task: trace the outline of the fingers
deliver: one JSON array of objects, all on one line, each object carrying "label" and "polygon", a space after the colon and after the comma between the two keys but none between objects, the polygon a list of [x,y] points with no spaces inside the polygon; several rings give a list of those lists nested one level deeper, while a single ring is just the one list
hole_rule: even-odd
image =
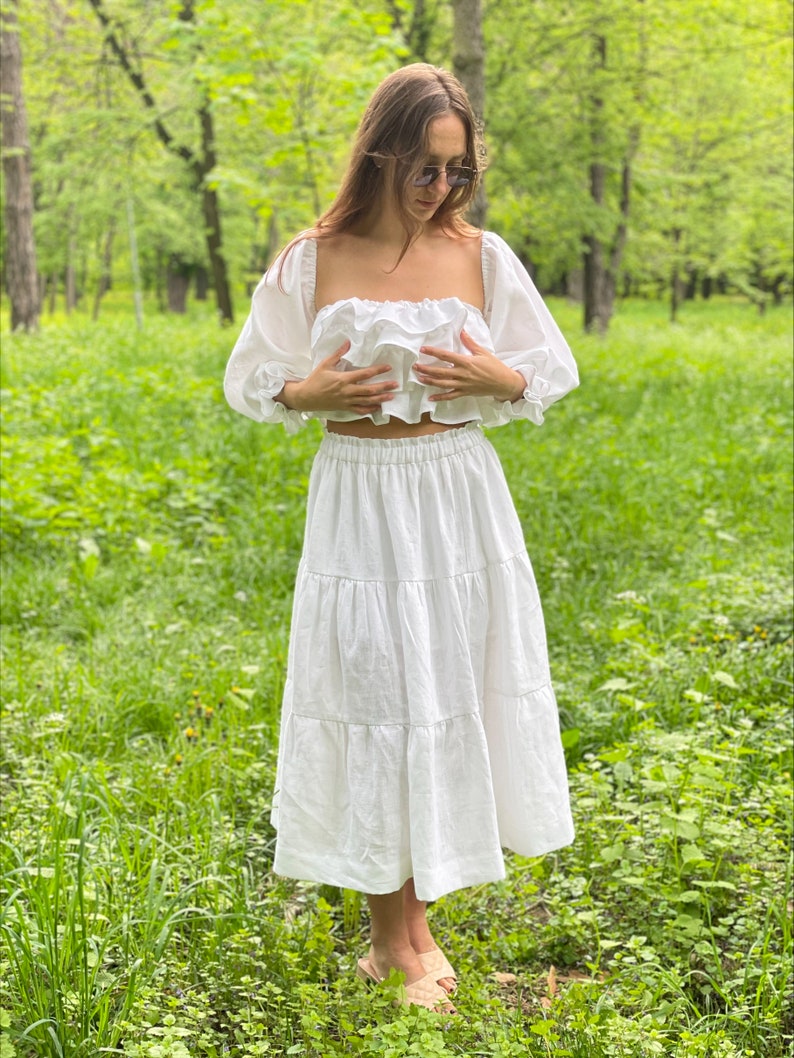
[{"label": "fingers", "polygon": [[342,357],[350,348],[351,344],[349,340],[345,340],[331,355],[327,357],[321,362],[322,366],[332,367],[338,364]]},{"label": "fingers", "polygon": [[446,385],[453,384],[454,380],[450,373],[453,369],[453,365],[442,367],[433,367],[426,365],[416,364],[413,369],[415,374],[424,383],[434,385]]},{"label": "fingers", "polygon": [[449,350],[439,348],[430,346],[421,346],[419,352],[428,355],[440,360],[451,366],[462,364],[468,359],[468,356],[457,354]]},{"label": "fingers", "polygon": [[394,394],[372,388],[362,389],[361,387],[357,387],[356,391],[352,392],[347,396],[349,400],[356,403],[367,402],[375,403],[379,404],[385,401],[390,401],[394,399]]},{"label": "fingers", "polygon": [[[467,354],[455,353],[453,351],[431,346],[421,346],[420,352],[440,359],[451,365],[464,365],[472,358]],[[460,333],[461,342],[471,355],[488,355],[488,351],[472,339],[464,329]]]},{"label": "fingers", "polygon": [[[386,364],[365,368],[357,369],[346,372],[346,378],[349,382],[358,383],[365,381],[378,375],[392,370],[391,365]],[[386,384],[393,388],[399,384],[395,382],[390,382]]]},{"label": "fingers", "polygon": [[471,338],[465,330],[462,330],[460,335],[462,344],[474,354],[481,354],[487,352]]},{"label": "fingers", "polygon": [[[357,383],[392,370],[391,366],[387,364],[380,364],[364,368],[350,370],[345,373],[345,377],[348,382]],[[320,370],[331,370],[336,368],[345,354],[350,349],[351,343],[347,339],[335,352],[322,360],[318,366]],[[393,386],[398,385],[394,382]]]}]

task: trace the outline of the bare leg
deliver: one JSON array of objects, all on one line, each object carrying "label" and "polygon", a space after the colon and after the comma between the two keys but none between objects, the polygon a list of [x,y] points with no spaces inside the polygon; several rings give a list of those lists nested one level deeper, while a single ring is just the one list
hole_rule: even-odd
[{"label": "bare leg", "polygon": [[[407,927],[409,940],[413,949],[417,954],[428,952],[438,947],[427,924],[427,903],[419,900],[416,896],[413,877],[405,883],[402,891],[403,895],[404,915]],[[441,978],[438,983],[448,992],[455,988],[455,981],[450,978]]]},{"label": "bare leg", "polygon": [[380,977],[386,978],[392,968],[405,972],[405,984],[411,984],[424,976],[425,972],[412,945],[405,913],[404,888],[386,895],[367,895],[371,916],[371,938],[370,961]]}]

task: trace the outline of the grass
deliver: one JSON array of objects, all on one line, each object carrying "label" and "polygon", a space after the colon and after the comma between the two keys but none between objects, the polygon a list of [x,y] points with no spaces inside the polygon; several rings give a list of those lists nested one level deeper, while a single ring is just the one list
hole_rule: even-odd
[{"label": "grass", "polygon": [[[2,835],[0,1055],[254,1056],[407,1055],[727,1058],[788,1055],[793,1034],[791,982],[791,367],[788,311],[766,314],[725,301],[688,307],[682,325],[669,326],[663,305],[624,305],[607,338],[575,339],[583,386],[550,413],[543,430],[520,424],[491,433],[513,487],[544,601],[577,824],[576,844],[538,861],[509,857],[506,882],[449,895],[432,909],[436,928],[462,974],[458,1019],[446,1028],[428,1011],[394,1011],[387,996],[367,996],[351,976],[367,930],[357,894],[280,879],[269,873],[274,836],[268,820],[292,583],[300,548],[305,488],[318,432],[313,426],[294,438],[236,417],[223,404],[219,383],[232,338],[198,307],[185,319],[150,317],[142,334],[120,310],[93,325],[80,316],[4,342]],[[576,336],[577,313],[556,305],[564,330]]]}]

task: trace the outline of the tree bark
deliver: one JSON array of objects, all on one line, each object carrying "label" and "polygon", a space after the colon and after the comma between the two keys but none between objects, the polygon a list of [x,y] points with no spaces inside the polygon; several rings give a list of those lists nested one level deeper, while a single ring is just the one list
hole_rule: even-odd
[{"label": "tree bark", "polygon": [[65,307],[68,315],[76,308],[79,298],[76,265],[76,241],[74,235],[70,233],[67,246],[67,256],[65,276]]},{"label": "tree bark", "polygon": [[433,16],[428,10],[425,0],[414,0],[410,22],[406,27],[404,20],[405,12],[402,6],[394,0],[389,0],[388,6],[392,19],[393,30],[402,36],[410,52],[413,60],[421,62],[429,62],[429,53],[430,37],[434,20]]},{"label": "tree bark", "polygon": [[[206,245],[213,277],[217,305],[222,321],[228,323],[233,322],[233,311],[225,258],[222,251],[222,239],[220,211],[217,193],[206,180],[216,163],[213,120],[205,95],[198,112],[201,137],[201,154],[197,155],[185,145],[177,143],[160,117],[155,117],[153,124],[158,137],[165,147],[186,163],[193,178],[194,189],[201,195],[201,205],[204,221]],[[104,30],[108,44],[147,108],[155,115],[159,111],[140,71],[134,68],[127,52],[113,29],[112,22],[104,8],[102,0],[89,0]],[[194,22],[193,0],[184,0],[178,16],[181,21]]]},{"label": "tree bark", "polygon": [[200,109],[200,118],[202,153],[201,158],[195,165],[197,184],[201,189],[206,241],[211,270],[213,278],[217,304],[222,320],[227,323],[233,322],[233,311],[225,258],[222,249],[222,239],[220,209],[216,190],[209,185],[207,178],[215,166],[216,160],[212,115],[206,99]]},{"label": "tree bark", "polygon": [[195,296],[197,301],[206,301],[209,288],[209,275],[206,269],[202,264],[195,267]]},{"label": "tree bark", "polygon": [[27,119],[22,88],[22,60],[18,29],[16,0],[7,0],[0,16],[0,119],[2,126],[2,155],[5,186],[6,282],[11,305],[11,328],[31,331],[38,327],[40,311],[40,295],[33,225],[33,201]]},{"label": "tree bark", "polygon": [[92,317],[95,322],[99,317],[101,300],[111,288],[112,282],[113,243],[115,234],[115,220],[111,219],[105,238],[101,267],[101,272],[95,296]]},{"label": "tree bark", "polygon": [[[483,41],[481,0],[453,0],[454,27],[453,32],[453,71],[465,88],[478,123],[482,128],[484,116],[485,98],[484,46]],[[468,216],[472,224],[479,228],[484,228],[488,206],[484,183],[481,176]],[[479,159],[473,159],[472,164],[476,167]]]},{"label": "tree bark", "polygon": [[184,314],[186,309],[187,296],[193,272],[192,266],[184,261],[178,254],[172,254],[169,258],[166,275],[168,306],[169,311],[178,314]]},{"label": "tree bark", "polygon": [[[606,332],[609,317],[605,296],[605,269],[602,242],[595,233],[585,233],[583,261],[584,328],[588,331],[597,330],[602,333]],[[590,137],[591,159],[588,176],[589,194],[595,207],[600,210],[604,204],[606,176],[606,167],[601,158],[603,150],[603,100],[600,94],[594,91],[591,96]],[[594,71],[602,70],[606,64],[606,39],[598,34],[593,40],[592,47]]]},{"label": "tree bark", "polygon": [[670,323],[677,323],[678,311],[682,294],[682,285],[680,277],[679,260],[679,251],[682,230],[677,227],[672,230],[673,250],[673,262],[671,270],[670,287]]},{"label": "tree bark", "polygon": [[[639,127],[635,126],[630,132],[621,167],[621,180],[618,219],[610,245],[605,247],[600,237],[593,232],[585,233],[583,261],[584,324],[585,330],[606,333],[613,312],[617,286],[617,279],[627,238],[632,178],[632,160],[639,144]],[[589,194],[596,211],[605,207],[607,166],[603,158],[604,146],[603,97],[595,90],[590,99],[592,110],[590,122],[591,162],[589,168]],[[593,72],[597,81],[597,72],[605,68],[607,60],[607,40],[602,36],[596,35],[593,40]]]}]

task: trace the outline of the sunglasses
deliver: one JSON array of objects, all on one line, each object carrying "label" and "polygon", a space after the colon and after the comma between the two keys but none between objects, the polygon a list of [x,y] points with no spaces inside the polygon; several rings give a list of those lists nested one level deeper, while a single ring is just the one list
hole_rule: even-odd
[{"label": "sunglasses", "polygon": [[420,175],[414,178],[412,182],[414,186],[424,187],[430,185],[436,181],[443,171],[446,176],[448,186],[453,188],[467,185],[476,175],[477,171],[470,167],[459,165],[451,165],[443,167],[429,165],[423,167]]}]

